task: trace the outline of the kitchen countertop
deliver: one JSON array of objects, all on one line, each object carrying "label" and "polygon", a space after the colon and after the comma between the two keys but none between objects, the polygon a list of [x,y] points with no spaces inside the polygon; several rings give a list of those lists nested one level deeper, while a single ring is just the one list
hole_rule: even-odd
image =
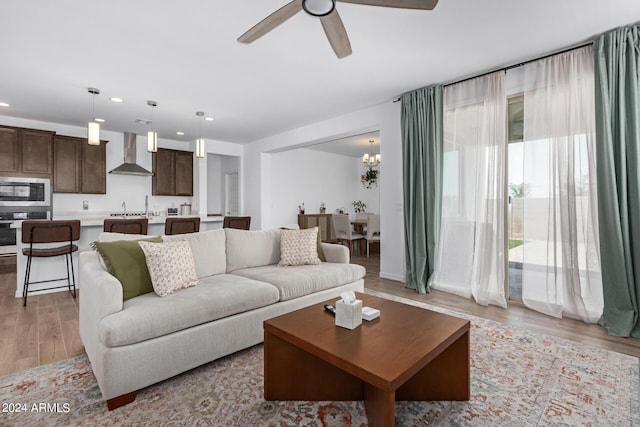
[{"label": "kitchen countertop", "polygon": [[[140,216],[112,216],[108,213],[83,213],[64,212],[59,214],[54,213],[53,218],[55,220],[71,220],[80,219],[82,227],[102,226],[105,219],[133,219],[140,218]],[[224,217],[222,216],[178,215],[171,215],[170,218],[177,218],[200,217],[202,223],[222,222]],[[164,224],[167,217],[165,214],[160,216],[149,216],[149,224]],[[10,228],[21,228],[22,221],[14,221]]]}]

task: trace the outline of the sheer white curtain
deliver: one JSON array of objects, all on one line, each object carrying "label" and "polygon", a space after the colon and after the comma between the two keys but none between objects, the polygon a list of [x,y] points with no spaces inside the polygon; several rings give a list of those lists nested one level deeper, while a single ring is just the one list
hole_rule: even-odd
[{"label": "sheer white curtain", "polygon": [[443,198],[441,228],[437,251],[435,270],[430,280],[432,287],[467,297],[473,296],[478,303],[484,305],[492,304],[506,307],[504,288],[505,254],[504,223],[505,201],[504,197],[506,96],[504,72],[497,72],[446,87],[444,91],[444,143],[443,166]]},{"label": "sheer white curtain", "polygon": [[566,316],[580,319],[586,322],[597,322],[602,312],[603,302],[600,266],[596,188],[594,83],[592,46],[526,64],[524,71],[525,86],[524,101],[524,181],[530,190],[524,201],[522,297],[526,306],[556,317]]}]

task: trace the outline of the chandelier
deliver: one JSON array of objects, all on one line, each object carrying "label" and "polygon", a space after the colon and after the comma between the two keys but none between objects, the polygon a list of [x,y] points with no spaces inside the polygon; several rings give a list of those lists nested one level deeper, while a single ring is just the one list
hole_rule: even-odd
[{"label": "chandelier", "polygon": [[369,140],[370,146],[370,152],[363,155],[362,160],[366,167],[372,168],[378,166],[381,162],[381,155],[379,154],[373,155],[373,146],[374,140]]}]

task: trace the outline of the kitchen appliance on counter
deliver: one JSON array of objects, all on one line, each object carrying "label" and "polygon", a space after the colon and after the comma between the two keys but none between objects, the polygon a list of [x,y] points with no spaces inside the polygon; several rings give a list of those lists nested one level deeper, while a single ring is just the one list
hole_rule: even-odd
[{"label": "kitchen appliance on counter", "polygon": [[16,221],[35,219],[52,219],[52,197],[50,180],[41,178],[9,177],[0,177],[0,254],[16,254],[16,229],[10,226]]},{"label": "kitchen appliance on counter", "polygon": [[191,209],[192,205],[187,203],[184,203],[180,205],[180,215],[185,216],[191,215]]},{"label": "kitchen appliance on counter", "polygon": [[111,217],[143,217],[147,216],[144,211],[128,211],[126,212],[113,212],[109,213],[110,218]]},{"label": "kitchen appliance on counter", "polygon": [[178,214],[178,208],[167,208],[167,216],[177,216]]}]

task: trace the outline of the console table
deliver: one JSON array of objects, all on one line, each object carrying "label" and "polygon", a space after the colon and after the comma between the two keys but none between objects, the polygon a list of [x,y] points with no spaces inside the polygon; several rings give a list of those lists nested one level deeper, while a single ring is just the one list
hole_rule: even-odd
[{"label": "console table", "polygon": [[335,241],[335,235],[333,227],[332,214],[298,214],[298,224],[301,229],[313,228],[313,227],[317,226],[321,228],[322,242],[331,242]]}]

